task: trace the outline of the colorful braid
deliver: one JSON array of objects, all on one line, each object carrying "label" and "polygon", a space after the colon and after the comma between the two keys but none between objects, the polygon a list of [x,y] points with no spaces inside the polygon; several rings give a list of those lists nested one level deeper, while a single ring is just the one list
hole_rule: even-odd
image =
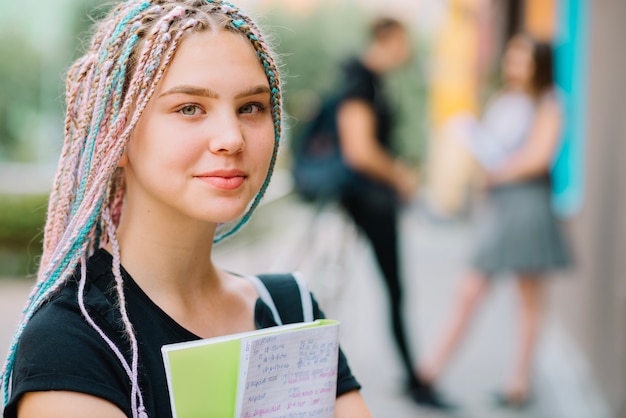
[{"label": "colorful braid", "polygon": [[[275,140],[271,163],[264,183],[243,216],[234,222],[220,226],[213,240],[218,242],[234,234],[247,222],[266,191],[276,162],[281,135],[282,99],[278,71],[270,50],[259,29],[246,15],[231,3],[211,0],[130,0],[118,5],[100,25],[86,54],[75,62],[68,72],[66,86],[66,102],[65,139],[49,201],[42,256],[37,281],[29,297],[11,344],[2,373],[2,386],[5,406],[10,397],[10,384],[16,350],[25,327],[36,311],[74,275],[79,279],[78,303],[85,319],[99,334],[119,359],[131,382],[131,406],[134,417],[146,417],[138,376],[138,353],[137,342],[126,309],[116,230],[122,209],[125,190],[123,175],[117,167],[129,138],[143,111],[163,76],[185,34],[202,29],[194,14],[210,16],[219,13],[227,18],[227,29],[243,34],[252,44],[265,71],[270,87]],[[113,271],[124,329],[130,343],[131,362],[90,317],[84,304],[84,290],[86,282],[86,263],[89,255],[107,242],[113,246]]]}]

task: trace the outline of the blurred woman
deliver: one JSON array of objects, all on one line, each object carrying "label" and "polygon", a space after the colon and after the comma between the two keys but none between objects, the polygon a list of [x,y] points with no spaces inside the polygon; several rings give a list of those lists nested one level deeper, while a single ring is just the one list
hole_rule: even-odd
[{"label": "blurred woman", "polygon": [[515,277],[520,301],[520,328],[519,343],[513,372],[506,386],[496,394],[496,401],[503,406],[524,406],[529,399],[533,354],[540,328],[543,293],[547,272],[567,266],[570,262],[568,249],[551,206],[551,191],[550,168],[558,146],[562,123],[562,110],[553,82],[553,62],[551,45],[534,39],[526,34],[519,34],[509,41],[502,62],[503,86],[489,103],[480,122],[464,118],[465,133],[469,133],[466,143],[485,170],[487,187],[486,210],[479,224],[477,246],[469,271],[461,281],[455,305],[441,339],[432,356],[422,364],[420,371],[425,380],[434,384],[441,376],[451,356],[459,344],[477,309],[496,277]]}]

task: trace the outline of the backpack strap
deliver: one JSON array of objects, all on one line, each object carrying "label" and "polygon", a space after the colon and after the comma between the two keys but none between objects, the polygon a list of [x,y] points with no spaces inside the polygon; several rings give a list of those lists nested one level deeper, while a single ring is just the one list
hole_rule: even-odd
[{"label": "backpack strap", "polygon": [[248,277],[255,287],[262,301],[269,307],[273,317],[277,325],[283,325],[281,318],[278,312],[277,308],[269,291],[262,280],[256,276],[248,276]]},{"label": "backpack strap", "polygon": [[293,276],[297,283],[299,289],[302,307],[302,310],[304,322],[310,322],[314,320],[314,315],[313,308],[312,297],[307,285],[306,281],[303,276],[300,272],[294,272]]},{"label": "backpack strap", "polygon": [[268,274],[256,276],[252,276],[251,279],[264,303],[270,308],[276,324],[280,325],[299,322],[309,322],[314,320],[312,299],[304,278],[298,273],[288,274]]}]

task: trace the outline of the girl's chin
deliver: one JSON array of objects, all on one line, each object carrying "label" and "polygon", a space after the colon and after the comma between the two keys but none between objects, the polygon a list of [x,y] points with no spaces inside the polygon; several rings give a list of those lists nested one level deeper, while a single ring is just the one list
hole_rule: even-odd
[{"label": "girl's chin", "polygon": [[194,208],[190,214],[193,217],[197,219],[220,224],[236,221],[240,219],[245,213],[248,210],[250,201],[245,201],[245,205],[242,203],[243,199],[235,201],[232,199],[220,199],[218,198],[205,205],[199,205]]},{"label": "girl's chin", "polygon": [[206,221],[218,224],[225,224],[231,222],[238,221],[244,214],[245,208],[242,210],[234,210],[228,213],[222,213],[218,215],[212,216],[200,216],[200,219],[206,220]]}]

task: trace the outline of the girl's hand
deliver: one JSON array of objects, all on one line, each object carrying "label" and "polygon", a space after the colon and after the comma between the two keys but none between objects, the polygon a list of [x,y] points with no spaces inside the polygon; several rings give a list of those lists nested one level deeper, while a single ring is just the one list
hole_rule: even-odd
[{"label": "girl's hand", "polygon": [[335,409],[334,418],[373,418],[363,398],[358,390],[354,390],[344,394],[337,398],[335,405]]}]

